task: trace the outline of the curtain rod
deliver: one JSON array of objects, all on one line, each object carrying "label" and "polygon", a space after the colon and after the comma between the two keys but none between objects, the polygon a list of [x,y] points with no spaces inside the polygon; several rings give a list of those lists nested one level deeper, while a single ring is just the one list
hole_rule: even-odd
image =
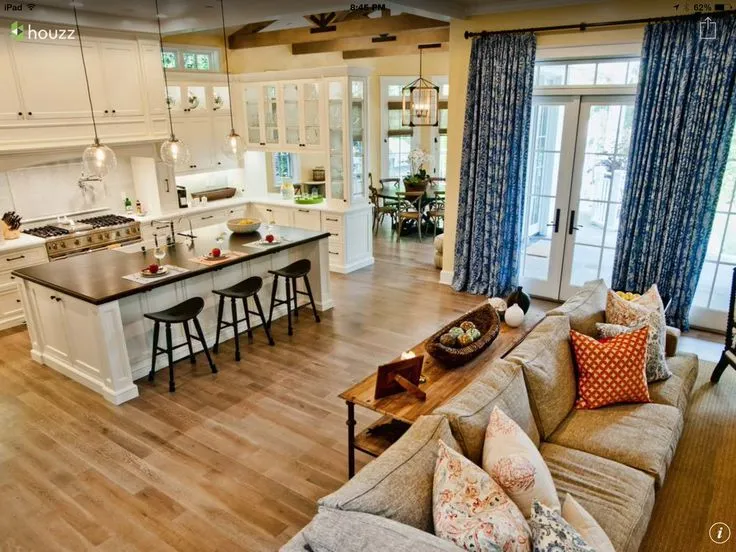
[{"label": "curtain rod", "polygon": [[577,29],[583,31],[589,28],[630,25],[668,21],[682,19],[703,17],[718,16],[726,14],[736,14],[736,10],[721,11],[706,13],[699,13],[676,16],[622,20],[614,21],[571,24],[529,28],[492,31],[483,31],[475,32],[465,31],[464,34],[465,39],[494,34],[499,34],[519,32],[541,32]]}]

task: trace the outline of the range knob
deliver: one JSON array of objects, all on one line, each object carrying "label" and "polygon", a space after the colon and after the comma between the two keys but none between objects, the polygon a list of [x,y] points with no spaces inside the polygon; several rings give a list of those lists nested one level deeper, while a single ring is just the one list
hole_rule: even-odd
[{"label": "range knob", "polygon": [[104,236],[105,239],[109,239],[110,238],[110,234],[109,233],[105,233]]},{"label": "range knob", "polygon": [[55,244],[51,244],[51,248],[55,250],[58,249],[58,244],[54,243]]},{"label": "range knob", "polygon": [[121,236],[120,232],[118,231],[115,232],[115,237],[118,238]]},{"label": "range knob", "polygon": [[126,235],[130,235],[130,229],[126,229],[125,231]]},{"label": "range knob", "polygon": [[80,246],[80,240],[78,239],[76,239],[74,243],[74,244],[78,246],[79,244]]},{"label": "range knob", "polygon": [[93,238],[90,236],[87,237],[87,242],[90,243],[94,242],[93,241]]},{"label": "range knob", "polygon": [[63,242],[59,245],[61,245],[61,248],[66,248],[66,243]]}]

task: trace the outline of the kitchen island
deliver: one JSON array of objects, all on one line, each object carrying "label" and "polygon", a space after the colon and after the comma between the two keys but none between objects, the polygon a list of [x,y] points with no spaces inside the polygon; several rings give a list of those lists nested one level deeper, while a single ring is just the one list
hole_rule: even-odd
[{"label": "kitchen island", "polygon": [[[169,247],[161,264],[177,266],[185,271],[139,283],[124,278],[156,262],[151,249],[143,251],[140,244],[112,250],[98,251],[16,271],[31,342],[31,356],[37,362],[53,368],[102,395],[110,402],[119,404],[138,396],[138,386],[133,382],[149,373],[152,351],[153,325],[143,314],[164,309],[194,296],[205,299],[205,307],[199,317],[207,343],[214,344],[217,316],[217,300],[211,290],[228,287],[250,276],[260,276],[265,281],[259,294],[264,310],[268,313],[273,276],[267,272],[300,259],[310,259],[312,266],[309,277],[317,309],[321,311],[332,308],[329,275],[328,243],[329,233],[274,226],[269,231],[280,237],[280,243],[265,246],[258,243],[267,232],[262,228],[258,233],[237,235],[229,232],[224,224],[195,229],[195,239],[186,239]],[[209,253],[215,247],[238,253],[215,265],[205,265],[193,260]],[[183,330],[175,325],[171,330],[174,345],[186,342]],[[232,327],[221,330],[221,342],[233,337]],[[174,360],[187,355],[186,348],[174,349]],[[285,315],[284,305],[274,308],[274,318]],[[284,299],[284,288],[279,286],[278,298]],[[165,368],[165,361],[158,359],[157,369]],[[238,318],[245,316],[239,304]],[[194,341],[195,351],[201,350],[201,345]],[[300,304],[308,301],[300,296]]]}]

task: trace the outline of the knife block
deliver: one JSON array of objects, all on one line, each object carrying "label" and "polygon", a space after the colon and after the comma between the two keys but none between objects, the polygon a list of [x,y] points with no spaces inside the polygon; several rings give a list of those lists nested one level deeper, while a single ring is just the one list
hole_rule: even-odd
[{"label": "knife block", "polygon": [[12,231],[4,221],[0,221],[0,225],[2,229],[2,234],[5,240],[19,239],[20,235],[20,229],[13,230]]}]

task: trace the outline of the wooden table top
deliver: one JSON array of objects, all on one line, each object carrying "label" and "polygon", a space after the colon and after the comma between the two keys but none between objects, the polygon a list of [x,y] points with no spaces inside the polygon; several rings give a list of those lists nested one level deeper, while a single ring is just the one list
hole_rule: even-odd
[{"label": "wooden table top", "polygon": [[[511,328],[502,322],[500,333],[491,345],[477,357],[470,362],[458,368],[446,368],[438,361],[426,353],[424,347],[426,340],[410,349],[417,354],[424,354],[423,374],[427,381],[419,386],[427,395],[426,400],[422,401],[405,392],[374,400],[376,377],[375,372],[360,382],[341,393],[339,397],[347,401],[412,425],[421,416],[430,413],[456,395],[478,376],[494,360],[505,356],[546,316],[541,309],[532,306],[526,314],[523,324],[517,328]],[[437,325],[441,328],[445,323]]]}]

